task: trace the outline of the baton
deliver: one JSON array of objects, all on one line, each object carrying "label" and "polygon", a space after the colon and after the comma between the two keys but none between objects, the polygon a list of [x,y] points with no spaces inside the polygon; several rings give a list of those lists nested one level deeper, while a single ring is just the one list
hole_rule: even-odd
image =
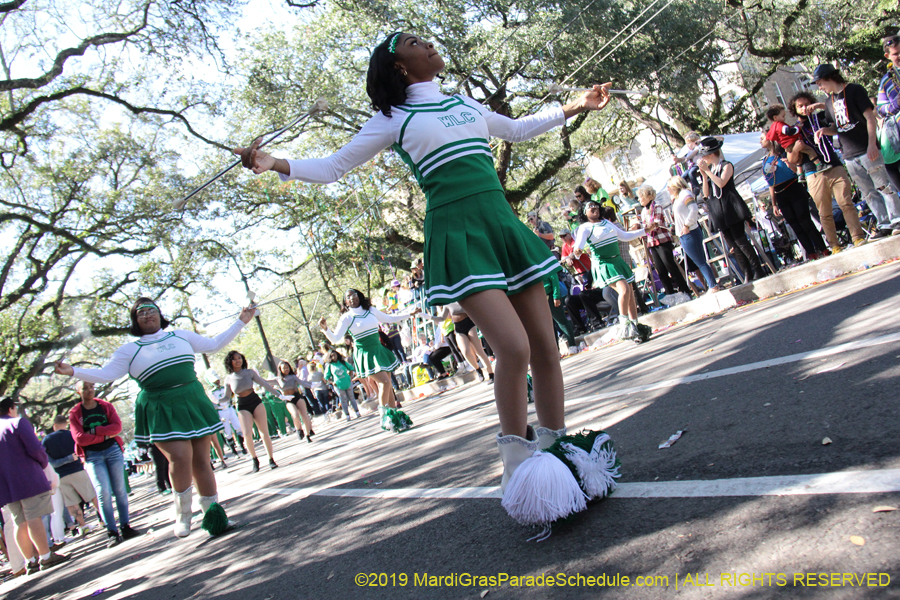
[{"label": "baton", "polygon": [[[289,129],[295,126],[310,116],[328,109],[327,101],[323,98],[319,98],[308,111],[299,116],[293,121],[276,132],[269,138],[261,143],[258,147],[260,148],[268,144],[277,138]],[[189,199],[203,190],[235,167],[241,164],[241,159],[239,159],[222,170],[210,179],[192,191],[185,197],[173,202],[173,209],[178,210],[183,209]]]}]

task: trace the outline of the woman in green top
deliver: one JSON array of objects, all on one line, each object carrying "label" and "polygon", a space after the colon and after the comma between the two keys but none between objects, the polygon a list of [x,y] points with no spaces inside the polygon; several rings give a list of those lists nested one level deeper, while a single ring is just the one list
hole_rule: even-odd
[{"label": "woman in green top", "polygon": [[337,350],[331,350],[327,357],[324,373],[325,379],[333,384],[337,392],[343,413],[346,415],[346,420],[350,422],[350,416],[348,402],[352,405],[357,417],[361,417],[357,402],[352,390],[352,368]]}]

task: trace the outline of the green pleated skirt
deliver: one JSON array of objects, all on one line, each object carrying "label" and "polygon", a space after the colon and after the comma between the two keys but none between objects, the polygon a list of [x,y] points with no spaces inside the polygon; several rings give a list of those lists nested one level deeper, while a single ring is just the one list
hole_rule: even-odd
[{"label": "green pleated skirt", "polygon": [[604,287],[621,280],[624,280],[629,283],[634,282],[635,278],[634,273],[621,256],[609,258],[598,258],[592,255],[592,273],[595,283],[595,287]]},{"label": "green pleated skirt", "polygon": [[547,246],[532,230],[517,218],[502,192],[490,191],[477,194],[428,210],[425,219],[425,293],[429,305],[441,305],[455,302],[474,293],[490,289],[501,289],[510,296],[538,283],[548,274],[562,268]]},{"label": "green pleated skirt", "polygon": [[135,442],[140,443],[150,443],[177,440],[188,440],[203,437],[223,429],[217,410],[207,396],[202,384],[197,380],[175,388],[162,390],[143,390],[138,394],[135,404]]},{"label": "green pleated skirt", "polygon": [[399,366],[400,362],[394,354],[380,343],[379,337],[376,333],[367,336],[354,339],[355,345],[353,359],[357,376],[365,377],[381,371],[391,372]]}]

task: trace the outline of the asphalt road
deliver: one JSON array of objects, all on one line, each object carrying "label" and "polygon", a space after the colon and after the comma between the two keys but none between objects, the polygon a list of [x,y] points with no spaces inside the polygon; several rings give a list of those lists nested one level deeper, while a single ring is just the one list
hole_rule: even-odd
[{"label": "asphalt road", "polygon": [[[6,598],[169,598],[216,597],[252,600],[299,598],[778,598],[900,598],[900,511],[872,512],[879,504],[900,507],[900,456],[897,387],[900,371],[900,265],[893,264],[660,332],[647,345],[620,344],[564,359],[569,428],[605,428],[614,439],[623,465],[622,492],[557,526],[546,542],[525,542],[534,532],[513,522],[487,488],[498,485],[501,469],[494,441],[497,425],[490,386],[477,383],[405,405],[417,426],[399,436],[379,431],[375,416],[344,424],[322,424],[314,445],[288,438],[275,442],[280,469],[250,475],[248,460],[233,460],[219,479],[227,510],[243,527],[215,540],[198,530],[182,541],[170,536],[170,500],[157,496],[149,478],[133,478],[135,526],[155,532],[106,551],[98,536],[71,545],[72,561],[50,572],[0,585]],[[881,492],[759,495],[743,485],[746,478],[845,473],[885,476],[894,483]],[[361,495],[389,490],[436,488],[477,488],[470,498],[374,498]],[[667,498],[664,482],[687,482],[686,487],[700,489],[711,480],[723,480],[730,494]],[[624,497],[626,488],[646,482],[658,497]],[[481,582],[476,577],[543,576],[545,581]],[[672,447],[660,450],[658,445],[680,429],[685,433]],[[651,586],[636,587],[637,579],[650,576]]]}]

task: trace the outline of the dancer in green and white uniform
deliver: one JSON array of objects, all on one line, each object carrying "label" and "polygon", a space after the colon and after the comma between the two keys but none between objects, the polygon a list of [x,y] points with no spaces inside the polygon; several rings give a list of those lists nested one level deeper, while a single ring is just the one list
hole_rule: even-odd
[{"label": "dancer in green and white uniform", "polygon": [[340,318],[334,330],[329,329],[325,317],[318,323],[328,338],[334,345],[342,342],[345,334],[349,332],[354,341],[354,369],[358,377],[370,377],[376,381],[379,394],[382,429],[399,432],[412,427],[412,421],[397,405],[390,379],[390,372],[399,366],[399,361],[393,353],[381,344],[379,336],[380,323],[399,323],[412,317],[419,312],[418,308],[408,313],[386,314],[371,306],[369,299],[360,291],[350,288],[345,294],[344,305],[348,310]]},{"label": "dancer in green and white uniform", "polygon": [[129,374],[141,388],[135,403],[135,442],[140,443],[154,443],[169,460],[170,478],[174,489],[175,519],[174,534],[185,538],[191,531],[193,480],[200,494],[199,502],[204,513],[203,528],[214,535],[224,532],[230,523],[218,502],[217,485],[209,458],[212,435],[224,428],[194,369],[195,353],[216,353],[233,340],[254,315],[255,309],[245,308],[236,322],[213,339],[185,330],[164,331],[169,323],[161,314],[155,302],[148,298],[139,298],[130,311],[132,335],[139,337],[137,341],[126,344],[115,351],[109,363],[99,369],[74,368],[66,363],[57,363],[55,372],[93,383],[108,383]]},{"label": "dancer in green and white uniform", "polygon": [[635,279],[632,271],[621,256],[618,241],[630,241],[646,235],[643,229],[627,232],[608,220],[601,218],[601,206],[592,200],[584,204],[585,222],[580,225],[576,231],[573,247],[576,258],[581,255],[587,246],[591,255],[594,286],[598,289],[608,285],[614,287],[618,295],[620,316],[619,335],[621,339],[631,339],[640,343],[648,340],[652,331],[649,326],[638,323],[637,307],[631,284]]},{"label": "dancer in green and white uniform", "polygon": [[[434,80],[446,65],[432,44],[410,33],[393,33],[375,48],[370,60],[365,88],[377,112],[348,144],[326,159],[279,160],[258,149],[261,140],[233,152],[241,156],[242,164],[257,174],[274,169],[284,180],[294,179],[315,183],[331,183],[390,146],[410,168],[427,199],[424,229],[425,292],[430,305],[440,305],[458,301],[490,343],[496,357],[494,390],[501,430],[497,441],[504,467],[501,485],[504,490],[503,506],[520,522],[546,524],[585,507],[585,494],[568,467],[557,460],[549,470],[561,475],[555,479],[519,465],[544,462],[552,455],[535,450],[551,446],[565,432],[563,380],[549,308],[541,281],[544,276],[561,268],[544,243],[517,218],[507,202],[495,168],[489,141],[492,136],[512,142],[524,141],[564,124],[567,118],[588,110],[600,110],[608,104],[610,83],[595,87],[574,102],[515,120],[499,115],[469,97],[443,95]],[[528,424],[526,375],[530,363],[533,374],[536,410],[540,427],[536,433]],[[615,484],[591,489],[590,496],[605,495]]]}]

